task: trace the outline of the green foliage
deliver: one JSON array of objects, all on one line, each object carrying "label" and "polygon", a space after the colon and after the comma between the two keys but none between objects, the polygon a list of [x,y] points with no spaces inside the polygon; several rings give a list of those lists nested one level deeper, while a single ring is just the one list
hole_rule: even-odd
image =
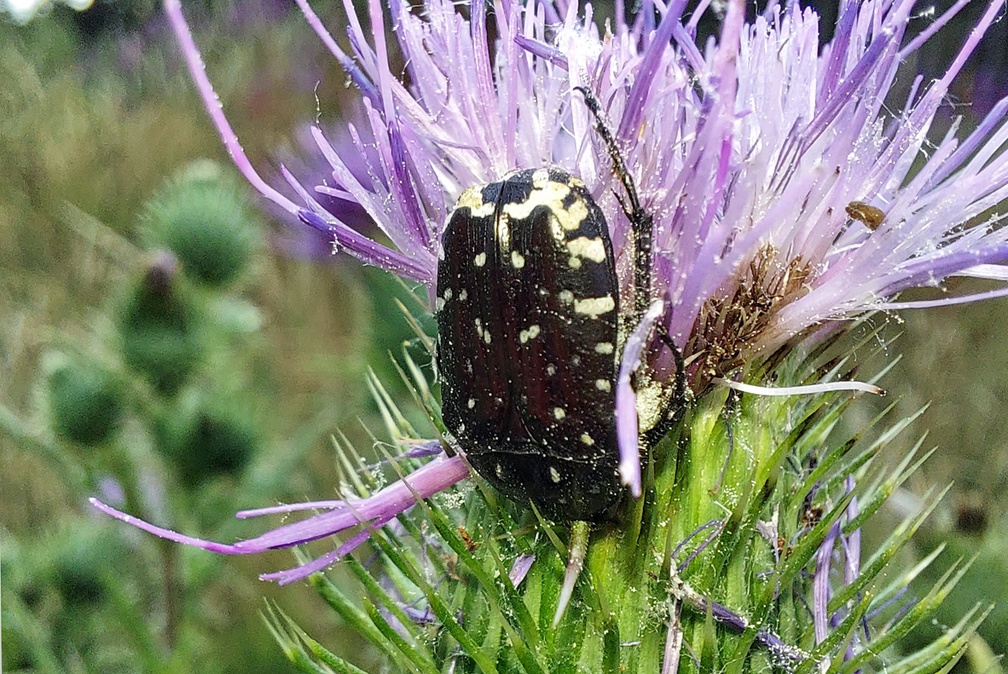
[{"label": "green foliage", "polygon": [[[84,16],[60,7],[22,28],[0,18],[0,146],[5,169],[0,185],[0,353],[0,455],[4,484],[0,501],[0,562],[4,671],[71,672],[290,672],[258,618],[262,596],[276,589],[253,579],[269,564],[184,551],[108,522],[92,531],[95,515],[85,499],[92,495],[164,525],[227,541],[256,531],[257,523],[235,522],[231,514],[241,507],[322,492],[332,484],[324,437],[331,424],[360,412],[368,298],[363,282],[347,272],[265,254],[261,215],[251,211],[222,148],[164,26],[159,2],[98,4]],[[301,97],[290,95],[291,72],[303,73],[311,54],[294,40],[316,44],[299,15],[285,22],[286,7],[257,5],[210,2],[206,11],[240,19],[225,36],[201,35],[221,76],[223,105],[259,113],[239,131],[257,165],[316,110],[310,83]],[[169,196],[182,185],[199,193],[201,208],[218,217],[235,204],[223,235],[195,242],[197,222],[189,221],[189,244],[215,243],[204,255],[228,262],[232,277],[224,286],[206,284],[191,273],[183,236],[171,249],[151,199]],[[158,442],[155,422],[178,411],[199,391],[205,421],[193,444],[226,449],[189,490]],[[292,615],[329,634],[333,622],[314,614],[308,589],[285,588],[284,601]],[[169,252],[178,262],[166,269],[159,251]],[[97,443],[97,451],[82,451],[77,440]],[[191,161],[208,155],[220,161],[216,166]],[[327,120],[340,111],[328,104]]]},{"label": "green foliage", "polygon": [[[528,509],[494,497],[477,478],[454,494],[439,494],[399,519],[401,527],[374,532],[371,543],[378,560],[366,568],[353,559],[344,562],[360,584],[356,592],[316,574],[311,581],[332,609],[384,654],[392,670],[414,672],[658,672],[671,648],[679,654],[679,672],[944,671],[959,658],[985,611],[964,612],[943,638],[912,655],[901,656],[893,644],[931,616],[961,577],[961,572],[941,576],[916,600],[901,593],[931,560],[902,573],[893,563],[931,510],[925,508],[891,529],[888,539],[861,559],[854,548],[862,526],[878,516],[888,499],[923,463],[911,453],[892,470],[878,465],[877,452],[910,422],[905,419],[873,440],[845,433],[838,423],[851,400],[834,394],[784,398],[742,395],[715,388],[694,400],[682,425],[650,453],[643,499],[630,505],[621,522],[594,524],[587,559],[573,600],[557,626],[552,624],[567,561],[566,528],[538,520]],[[289,657],[303,671],[358,671],[277,612],[272,613],[274,632]],[[752,372],[753,379],[786,385],[807,379],[830,380],[850,376],[849,368],[814,354],[787,358],[771,372]],[[374,381],[372,386],[392,437],[403,437],[402,414]],[[517,585],[509,576],[516,562],[528,555],[535,559],[527,575]],[[827,581],[830,594],[813,600],[815,578]],[[826,633],[817,636],[812,611],[827,618]],[[368,481],[353,480],[344,487],[364,496]],[[361,457],[345,446],[347,466],[361,465]],[[417,400],[425,401],[425,383],[413,381]],[[408,474],[413,461],[396,462],[397,474]]]},{"label": "green foliage", "polygon": [[970,562],[963,570],[963,578],[958,589],[937,607],[934,620],[919,625],[903,642],[902,647],[908,652],[918,650],[940,639],[964,616],[980,607],[985,608],[990,602],[994,602],[988,617],[980,627],[979,633],[996,653],[1002,653],[1008,644],[1008,594],[1005,590],[1008,585],[1008,553],[1005,549],[1004,522],[1000,521],[980,539],[957,532],[948,532],[942,536],[932,529],[923,539],[933,541],[942,541],[942,553],[935,564],[923,570],[914,580],[912,587],[921,591],[936,582],[946,567],[960,565],[964,559]]},{"label": "green foliage", "polygon": [[107,599],[107,583],[124,552],[122,539],[109,535],[108,527],[92,525],[76,529],[54,539],[51,552],[49,571],[53,582],[67,607],[75,609],[85,609],[94,607]]}]

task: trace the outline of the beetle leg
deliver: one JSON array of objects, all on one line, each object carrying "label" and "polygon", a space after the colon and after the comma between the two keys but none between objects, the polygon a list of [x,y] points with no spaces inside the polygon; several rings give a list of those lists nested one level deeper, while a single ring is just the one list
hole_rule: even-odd
[{"label": "beetle leg", "polygon": [[626,165],[615,137],[605,121],[599,100],[589,88],[579,86],[574,88],[583,96],[585,103],[595,120],[596,131],[606,145],[613,165],[613,170],[622,184],[627,196],[627,200],[618,199],[633,228],[635,249],[634,298],[635,317],[637,322],[641,320],[651,301],[651,278],[653,235],[653,218],[641,205],[635,185]]}]

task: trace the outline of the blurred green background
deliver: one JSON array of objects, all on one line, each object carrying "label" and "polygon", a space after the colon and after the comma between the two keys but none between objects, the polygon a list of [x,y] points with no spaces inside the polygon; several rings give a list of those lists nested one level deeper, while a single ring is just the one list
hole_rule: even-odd
[{"label": "blurred green background", "polygon": [[[411,336],[391,298],[405,292],[397,283],[346,258],[329,258],[325,247],[265,211],[234,171],[181,64],[157,2],[102,2],[81,13],[56,4],[22,26],[0,13],[0,520],[3,671],[127,672],[131,671],[292,672],[261,619],[265,597],[370,672],[380,667],[304,586],[280,588],[256,580],[257,574],[293,565],[291,553],[229,559],[162,543],[97,515],[85,503],[90,494],[115,500],[175,528],[226,541],[262,530],[262,524],[233,522],[233,511],[277,502],[332,498],[339,477],[328,435],[339,429],[360,447],[371,446],[366,429],[380,423],[363,382],[369,365],[393,388],[397,379],[386,354]],[[1002,412],[1008,389],[1008,300],[887,317],[888,359],[906,354],[882,381],[890,397],[858,400],[848,423],[864,424],[891,403],[893,419],[929,406],[909,434],[889,449],[897,457],[927,431],[925,446],[939,448],[900,502],[908,507],[932,485],[956,484],[921,541],[922,552],[947,541],[946,565],[959,556],[981,555],[942,619],[953,623],[966,605],[1003,598],[1008,581],[1004,492],[1008,470],[1008,416]],[[336,65],[290,3],[271,0],[210,0],[185,4],[217,91],[249,155],[268,181],[281,185],[280,161],[324,178],[302,134],[307,123],[337,124],[352,95]],[[946,112],[976,123],[1008,69],[1002,47],[973,60]],[[185,237],[206,223],[187,220],[185,203],[228,204],[218,216],[220,237]],[[1008,614],[1002,605],[983,628],[988,643],[1000,653],[1008,646]],[[926,57],[943,64],[969,25],[968,11]],[[239,250],[226,279],[199,276],[200,263]],[[337,5],[319,1],[314,7],[333,28],[343,25]],[[871,361],[861,371],[868,377],[887,364]],[[89,410],[83,421],[66,410]]]},{"label": "blurred green background", "polygon": [[[225,540],[256,534],[265,523],[234,523],[236,509],[334,496],[338,477],[328,435],[338,428],[366,448],[374,411],[363,382],[369,362],[380,370],[408,330],[390,301],[395,283],[358,265],[307,260],[278,251],[301,245],[291,230],[262,213],[231,165],[190,83],[157,2],[102,3],[82,13],[55,5],[24,26],[0,16],[0,342],[0,476],[4,671],[292,671],[261,620],[265,597],[277,598],[285,611],[320,635],[340,630],[316,596],[300,586],[282,589],[257,580],[257,574],[293,565],[289,551],[255,558],[225,558],[161,543],[95,514],[84,499],[126,491],[126,504],[163,524]],[[318,113],[323,124],[340,118],[343,77],[288,2],[213,2],[187,7],[197,27],[220,94],[250,155],[270,180],[277,181],[280,157],[309,156],[295,134]],[[219,248],[186,252],[185,225],[163,224],[191,216],[182,212],[203,184],[204,204],[223,203],[235,208],[223,221]],[[237,245],[247,262],[230,280],[190,278],[201,254],[215,262]],[[173,324],[162,315],[145,333],[137,328],[153,311],[136,298],[160,284],[171,286]],[[61,421],[60,409],[89,407],[89,422]],[[336,640],[350,654],[362,648],[349,632]],[[164,264],[164,248],[186,258],[181,265]],[[180,336],[169,354],[161,332]]]}]

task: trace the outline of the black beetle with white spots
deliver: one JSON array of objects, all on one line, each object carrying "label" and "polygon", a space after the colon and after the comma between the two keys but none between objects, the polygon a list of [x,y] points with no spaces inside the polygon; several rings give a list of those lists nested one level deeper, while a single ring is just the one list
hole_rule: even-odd
[{"label": "black beetle with white spots", "polygon": [[[606,218],[581,179],[556,167],[513,171],[497,182],[470,188],[460,196],[445,228],[437,276],[438,369],[442,379],[442,416],[448,433],[481,477],[514,501],[534,504],[548,518],[558,520],[590,520],[608,516],[623,500],[616,429],[616,386],[621,354],[621,319],[638,319],[650,300],[651,218],[643,211],[608,130],[600,122],[597,129],[613,155],[614,168],[628,194],[626,202],[636,238],[635,307],[628,317],[622,316],[614,254]],[[681,390],[665,396],[669,410],[681,406]],[[598,117],[597,102],[589,92],[582,92],[591,111]]]}]

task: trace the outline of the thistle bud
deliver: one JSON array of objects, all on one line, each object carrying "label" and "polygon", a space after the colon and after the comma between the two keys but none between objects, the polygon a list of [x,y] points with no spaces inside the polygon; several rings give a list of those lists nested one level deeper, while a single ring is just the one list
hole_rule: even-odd
[{"label": "thistle bud", "polygon": [[212,402],[196,401],[183,403],[184,409],[159,423],[157,428],[158,446],[163,455],[173,467],[181,483],[190,488],[199,486],[216,477],[239,475],[257,451],[260,441],[258,428],[237,410]]},{"label": "thistle bud", "polygon": [[192,280],[207,287],[216,288],[230,285],[246,268],[258,241],[257,226],[242,194],[222,174],[220,168],[209,162],[200,162],[190,167],[154,199],[149,208],[145,236],[151,246],[171,250],[181,263],[183,272]]},{"label": "thistle bud", "polygon": [[88,527],[58,538],[50,560],[50,579],[69,608],[84,608],[98,604],[106,598],[106,586],[105,575],[111,573],[113,562],[122,552],[120,538],[104,535],[100,528]]},{"label": "thistle bud", "polygon": [[49,405],[53,429],[60,438],[85,446],[96,446],[108,441],[120,425],[124,407],[120,383],[110,373],[84,360],[71,358],[63,354],[53,354],[53,362],[47,380]]},{"label": "thistle bud", "polygon": [[118,323],[123,358],[130,367],[146,376],[157,391],[167,395],[174,394],[185,382],[202,355],[202,343],[197,332],[196,318],[178,283],[176,258],[169,253],[161,253],[146,269],[143,276],[131,291],[119,312]]}]

